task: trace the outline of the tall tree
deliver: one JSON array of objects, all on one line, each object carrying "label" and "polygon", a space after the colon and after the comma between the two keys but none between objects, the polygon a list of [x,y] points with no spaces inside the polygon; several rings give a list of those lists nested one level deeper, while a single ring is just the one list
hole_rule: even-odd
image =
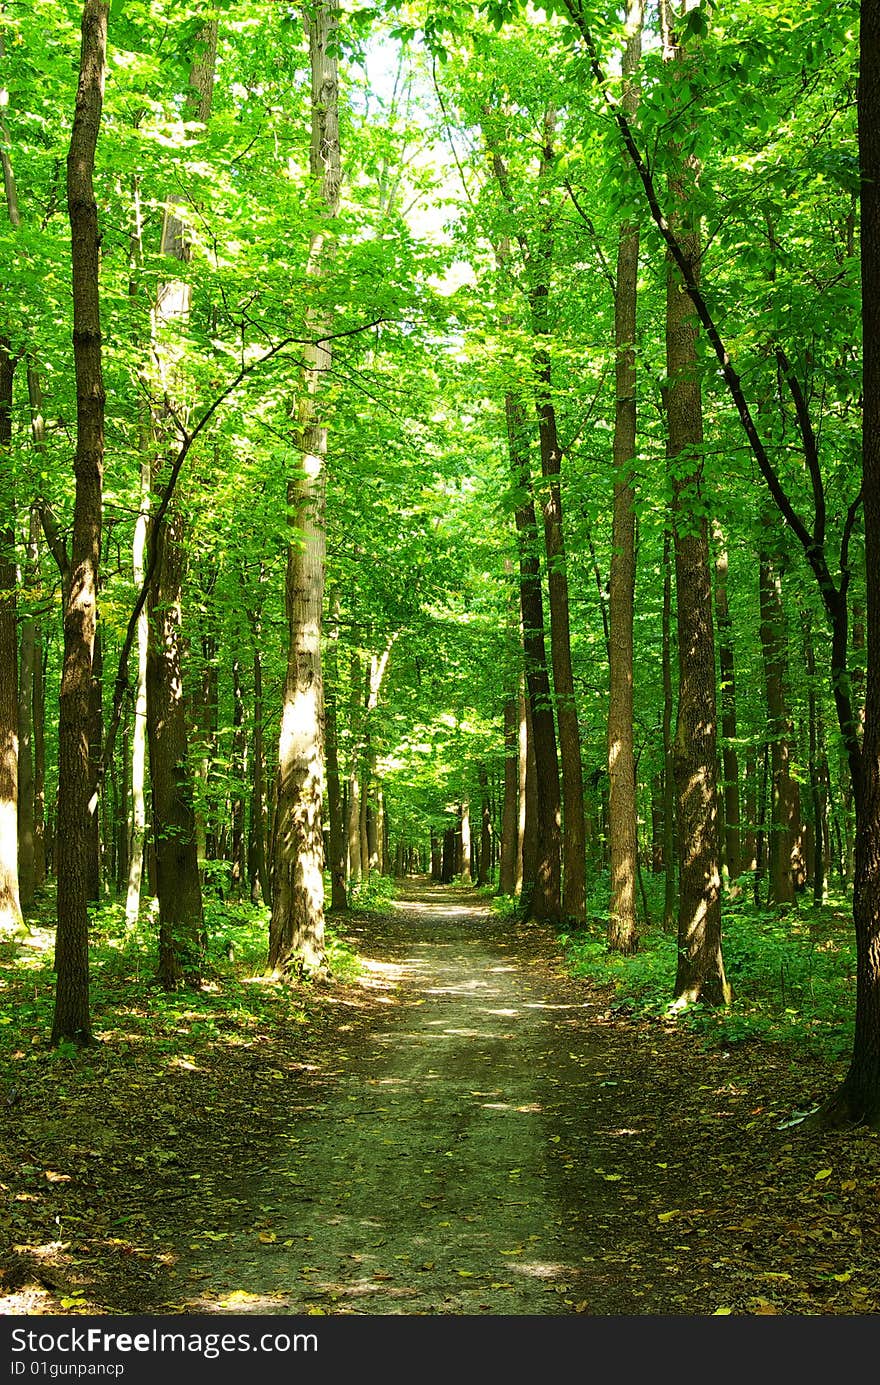
[{"label": "tall tree", "polygon": [[[698,320],[676,264],[669,257],[666,316],[668,455],[673,491],[673,536],[676,582],[679,665],[679,697],[674,753],[679,851],[678,964],[674,994],[676,1004],[701,1000],[716,1005],[730,1002],[721,949],[721,914],[718,822],[715,657],[707,512],[704,495],[702,391],[697,353]],[[671,221],[692,277],[698,278],[700,255],[699,225],[692,207],[692,188],[697,170],[692,160],[682,156],[669,184],[674,211]],[[682,89],[690,67],[676,38],[673,6],[664,0],[662,11],[665,55],[678,108],[684,107]]]},{"label": "tall tree", "polygon": [[[326,548],[325,517],[327,428],[319,409],[319,390],[332,364],[332,346],[313,313],[309,324],[317,340],[305,348],[306,376],[296,447],[301,462],[288,484],[289,515],[296,532],[288,546],[286,597],[288,628],[288,660],[282,705],[273,850],[273,901],[269,946],[269,966],[282,973],[296,967],[317,970],[324,960],[324,914],[322,800],[324,788],[323,699],[321,640]],[[338,7],[336,0],[320,0],[306,13],[311,75],[311,175],[319,187],[323,222],[312,234],[308,271],[313,278],[327,270],[329,225],[339,212],[341,176],[337,55]]]},{"label": "tall tree", "polygon": [[[157,528],[153,541],[156,558],[147,607],[150,632],[147,648],[147,726],[159,920],[159,974],[162,985],[171,990],[183,982],[198,984],[202,970],[203,916],[194,797],[194,780],[184,702],[182,632],[182,590],[186,561],[183,512],[175,499],[164,516],[153,521]],[[163,336],[188,321],[192,293],[188,281],[174,279],[160,283],[156,303],[157,337],[155,354],[162,380],[166,410],[180,433],[180,401],[174,402],[179,382]],[[217,19],[209,19],[199,31],[191,64],[185,110],[189,119],[205,125],[211,111],[218,30]],[[191,252],[185,228],[172,205],[166,202],[162,231],[161,252],[178,263],[188,262]],[[157,431],[160,440],[168,436],[170,417],[160,416]]]},{"label": "tall tree", "polygon": [[[633,475],[636,453],[637,421],[635,348],[638,270],[640,237],[638,222],[628,221],[620,228],[614,291],[615,382],[616,388],[613,451],[614,481],[611,558],[609,584],[609,696],[607,730],[609,786],[609,847],[611,883],[608,935],[609,949],[626,953],[634,952],[638,945],[636,894],[637,860],[637,820],[633,717],[633,632],[635,593],[635,492]],[[627,41],[623,57],[624,103],[630,116],[635,114],[638,93],[635,75],[641,55],[644,0],[630,0],[627,9]]]},{"label": "tall tree", "polygon": [[77,393],[77,428],[74,470],[76,484],[69,579],[64,592],[64,653],[59,702],[59,778],[57,848],[58,879],[56,949],[56,995],[51,1042],[67,1039],[83,1044],[90,1042],[87,848],[90,816],[98,807],[93,800],[89,756],[89,716],[101,541],[105,395],[103,380],[99,280],[100,233],[93,178],[105,86],[108,4],[103,0],[86,0],[82,15],[79,78],[67,165],[67,197],[71,236],[73,304],[73,348]]}]

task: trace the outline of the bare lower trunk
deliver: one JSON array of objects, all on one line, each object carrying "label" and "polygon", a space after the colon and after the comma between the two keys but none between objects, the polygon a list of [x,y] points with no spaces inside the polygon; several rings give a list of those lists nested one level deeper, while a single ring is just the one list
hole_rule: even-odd
[{"label": "bare lower trunk", "polygon": [[537,813],[536,834],[537,857],[534,877],[524,876],[524,890],[531,888],[531,911],[537,918],[562,919],[561,874],[561,805],[558,758],[545,645],[540,570],[536,549],[537,534],[528,459],[525,447],[525,421],[521,406],[511,394],[506,401],[509,446],[514,483],[525,497],[515,511],[520,551],[520,585],[526,689],[536,766],[535,777]]},{"label": "bare lower trunk", "polygon": [[259,625],[255,630],[255,645],[253,657],[254,691],[252,767],[252,784],[250,830],[252,861],[250,876],[252,902],[270,903],[266,850],[267,842],[267,813],[264,741],[263,737],[264,707],[262,676],[262,654],[256,643],[259,639]]},{"label": "bare lower trunk", "polygon": [[348,905],[346,883],[346,837],[339,764],[337,710],[339,695],[338,645],[339,641],[339,605],[337,596],[334,592],[330,599],[331,625],[328,647],[328,676],[325,701],[326,723],[327,789],[329,824],[329,862],[331,881],[331,909],[335,912],[347,910]]},{"label": "bare lower trunk", "polygon": [[[34,725],[34,686],[39,649],[37,621],[30,611],[22,622],[18,709],[18,864],[20,899],[23,908],[29,908],[33,901],[36,883]],[[32,597],[37,583],[39,521],[35,508],[31,507],[24,577],[27,590]]]},{"label": "bare lower trunk", "polygon": [[470,805],[466,798],[460,805],[459,812],[461,851],[460,866],[459,871],[462,883],[469,886],[473,883],[472,878],[472,851],[470,817]]},{"label": "bare lower trunk", "polygon": [[502,814],[501,847],[499,874],[499,894],[513,896],[516,890],[518,833],[517,829],[518,809],[518,776],[519,760],[517,743],[518,735],[518,723],[517,702],[515,698],[507,698],[504,707],[504,741],[505,747],[504,770],[504,793]]},{"label": "bare lower trunk", "polygon": [[791,773],[793,731],[786,690],[788,675],[787,633],[779,567],[770,550],[774,524],[773,516],[765,512],[762,527],[762,543],[759,555],[761,620],[760,633],[764,667],[771,763],[772,802],[769,844],[769,863],[770,899],[777,904],[793,903],[796,889],[803,885],[803,863],[801,845],[800,797],[798,786]]},{"label": "bare lower trunk", "polygon": [[729,884],[736,881],[741,871],[739,785],[739,767],[736,747],[737,727],[735,668],[733,642],[733,630],[727,593],[728,557],[723,530],[717,521],[713,521],[712,529],[715,546],[715,609],[718,629],[720,682],[721,686],[724,831],[723,836],[723,867]]},{"label": "bare lower trunk", "polygon": [[[137,665],[131,749],[132,828],[125,911],[126,925],[131,927],[136,923],[139,914],[146,831],[145,777],[147,738],[147,666],[149,635],[147,610],[145,606],[138,619],[137,638]],[[136,587],[141,588],[144,578],[144,560],[147,532],[151,474],[149,456],[141,454],[141,494],[139,512],[135,527],[132,558],[133,574]]]},{"label": "bare lower trunk", "polygon": [[246,769],[247,747],[244,704],[241,680],[241,662],[235,657],[232,670],[233,699],[232,788],[231,859],[230,889],[232,898],[240,900],[244,888],[245,876],[245,844],[246,788],[247,773]]},{"label": "bare lower trunk", "polygon": [[147,721],[156,866],[156,891],[159,902],[159,979],[169,991],[182,983],[198,985],[202,964],[203,922],[202,900],[198,866],[192,773],[189,766],[186,719],[184,713],[180,648],[182,557],[178,517],[168,515],[158,540],[158,563],[148,602],[150,633],[147,664]]},{"label": "bare lower trunk", "polygon": [[671,569],[671,536],[668,529],[664,531],[663,548],[663,567],[662,652],[663,711],[662,734],[664,760],[663,781],[663,816],[664,902],[663,927],[665,932],[674,932],[676,928],[677,838],[674,757],[674,744],[672,734],[673,700],[672,667]]},{"label": "bare lower trunk", "polygon": [[12,397],[15,366],[6,341],[0,338],[0,479],[6,492],[2,497],[4,517],[0,525],[0,934],[17,932],[23,924],[20,904],[18,866],[18,662],[16,608],[16,578],[14,512],[10,458],[12,435]]}]

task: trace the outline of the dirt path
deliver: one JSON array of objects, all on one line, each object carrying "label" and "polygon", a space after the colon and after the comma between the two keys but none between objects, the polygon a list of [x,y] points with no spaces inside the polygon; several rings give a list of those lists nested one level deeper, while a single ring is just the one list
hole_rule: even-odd
[{"label": "dirt path", "polygon": [[[779,1091],[791,1086],[789,1055],[700,1054],[692,1036],[610,1016],[605,996],[562,974],[555,939],[533,925],[517,928],[491,914],[475,895],[412,884],[388,918],[365,925],[357,945],[367,957],[368,1016],[347,1024],[343,1007],[334,1031],[336,1048],[279,1090],[290,1103],[290,1126],[269,1166],[235,1177],[222,1204],[212,1199],[175,1239],[190,1246],[167,1257],[161,1310],[200,1312],[427,1314],[638,1314],[867,1311],[859,1274],[864,1218],[844,1215],[839,1187],[859,1188],[878,1151],[857,1142],[823,1150],[793,1144],[777,1132]],[[815,1183],[816,1170],[832,1162],[835,1183]]]},{"label": "dirt path", "polygon": [[[313,1306],[372,1313],[571,1313],[582,1299],[583,1241],[576,1190],[564,1175],[569,1150],[553,1097],[561,1092],[577,1107],[602,1079],[600,1054],[565,1061],[570,1032],[596,1004],[581,989],[551,978],[540,955],[522,958],[480,900],[422,887],[409,890],[380,941],[383,960],[371,960],[365,983],[388,1003],[388,1025],[376,1027],[363,1047],[346,1054],[329,1103],[305,1102],[276,1166],[247,1183],[248,1200],[239,1210],[239,1228],[210,1259],[209,1290],[192,1308],[292,1312]],[[263,1223],[259,1255],[254,1255],[254,1224]]]}]

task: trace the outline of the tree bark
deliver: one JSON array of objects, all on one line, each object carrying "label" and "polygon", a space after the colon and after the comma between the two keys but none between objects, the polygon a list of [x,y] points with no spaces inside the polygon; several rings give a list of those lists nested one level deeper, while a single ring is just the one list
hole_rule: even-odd
[{"label": "tree bark", "polygon": [[7,340],[0,338],[0,476],[6,493],[3,497],[4,518],[0,524],[0,934],[13,934],[23,927],[19,889],[18,858],[18,755],[19,751],[18,670],[15,539],[11,457],[13,385],[16,363]]},{"label": "tree bark", "polygon": [[254,682],[254,698],[252,752],[252,785],[250,827],[251,854],[252,863],[250,868],[251,902],[256,903],[270,904],[270,896],[267,865],[267,838],[268,816],[267,812],[264,738],[264,702],[262,672],[262,652],[259,646],[260,628],[256,623],[254,630],[253,670]]},{"label": "tree bark", "polygon": [[327,677],[325,692],[327,781],[327,801],[329,821],[329,864],[331,880],[331,909],[334,913],[348,910],[346,882],[346,837],[339,766],[337,709],[339,698],[339,606],[338,595],[334,590],[330,599],[330,627],[328,644]]},{"label": "tree bark", "polygon": [[470,818],[470,804],[466,797],[460,804],[459,812],[461,848],[460,876],[462,884],[469,886],[473,883],[472,874],[472,852]]},{"label": "tree bark", "polygon": [[[562,909],[564,916],[583,922],[585,911],[585,879],[586,855],[582,757],[571,657],[569,594],[564,534],[561,477],[562,448],[560,444],[553,396],[549,314],[550,274],[553,252],[551,227],[547,224],[540,231],[532,261],[534,278],[529,295],[532,328],[536,344],[534,364],[542,480],[542,505],[550,620],[550,642],[561,774],[562,848]],[[539,183],[543,183],[553,162],[556,112],[552,107],[545,114]]]},{"label": "tree bark", "polygon": [[147,663],[147,716],[153,827],[156,857],[156,892],[159,902],[159,980],[165,989],[174,989],[182,983],[198,985],[202,963],[203,909],[198,865],[193,787],[183,702],[180,629],[182,617],[179,598],[183,573],[183,551],[180,514],[168,514],[157,539],[158,561],[147,604],[150,633]]},{"label": "tree bark", "polygon": [[671,535],[668,528],[663,531],[663,597],[661,635],[661,648],[663,699],[662,738],[664,759],[663,780],[663,829],[664,897],[663,930],[670,933],[676,930],[677,841],[674,743],[672,733],[673,705],[672,656],[672,626]]},{"label": "tree bark", "polygon": [[[132,819],[125,913],[126,925],[133,928],[139,915],[146,834],[146,813],[145,780],[147,748],[147,669],[149,638],[148,614],[146,604],[138,617],[137,640],[137,665],[131,745],[131,773]],[[144,561],[147,536],[151,478],[150,457],[142,444],[141,456],[140,503],[134,533],[132,553],[132,566],[135,585],[139,590],[144,580]]]},{"label": "tree bark", "polygon": [[715,609],[718,631],[718,650],[721,693],[721,708],[724,827],[722,860],[729,887],[733,885],[741,873],[739,782],[738,754],[736,748],[737,726],[735,664],[733,642],[733,629],[727,593],[728,557],[724,533],[717,520],[712,520],[712,531],[715,544]]},{"label": "tree bark", "polygon": [[72,247],[73,347],[77,394],[74,514],[69,576],[64,601],[64,651],[59,702],[59,781],[57,841],[58,879],[55,965],[57,976],[52,1041],[91,1042],[86,858],[92,803],[89,755],[89,712],[101,544],[105,393],[103,384],[99,282],[100,231],[93,182],[96,148],[101,122],[106,64],[108,5],[102,0],[86,0],[82,14],[80,67],[74,119],[67,161],[67,195]]},{"label": "tree bark", "polygon": [[[639,247],[639,228],[635,222],[620,227],[614,301],[615,382],[616,390],[613,453],[614,484],[608,609],[609,615],[609,697],[607,731],[609,786],[609,847],[611,890],[607,936],[609,950],[630,954],[639,948],[636,897],[637,855],[637,819],[633,716],[633,631],[636,571],[635,550],[635,493],[633,476],[636,456],[637,418],[635,346]],[[631,0],[627,9],[627,42],[622,61],[623,100],[629,114],[634,115],[638,98],[634,76],[640,59],[644,0]]]},{"label": "tree bark", "polygon": [[[668,454],[673,483],[673,534],[675,559],[679,664],[679,700],[674,753],[679,853],[678,965],[674,991],[674,1003],[685,1004],[700,1000],[713,1005],[729,1004],[730,992],[725,976],[721,946],[720,878],[718,848],[717,745],[714,638],[708,528],[702,478],[703,418],[697,346],[698,320],[680,273],[670,256],[668,266],[666,315]],[[691,277],[698,281],[700,256],[699,232],[691,211],[689,193],[698,172],[692,162],[681,160],[670,186],[675,210],[671,219]],[[667,13],[666,53],[673,92],[677,101],[689,66],[672,32]]]},{"label": "tree bark", "polygon": [[794,902],[796,888],[802,886],[804,871],[801,844],[800,796],[798,786],[791,774],[791,750],[793,731],[786,693],[788,672],[787,635],[779,565],[771,550],[773,518],[765,509],[759,555],[761,625],[760,636],[765,676],[769,740],[771,755],[771,807],[769,845],[769,899],[780,905]]},{"label": "tree bark", "polygon": [[[317,402],[321,381],[332,365],[332,348],[326,338],[304,348],[307,367],[298,441],[301,474],[288,482],[288,507],[297,537],[288,546],[286,601],[289,646],[279,743],[278,792],[274,837],[273,906],[270,928],[269,966],[278,972],[320,969],[324,961],[324,911],[322,809],[324,786],[324,724],[321,641],[326,538],[324,523],[326,480],[327,428],[318,415]],[[327,224],[338,214],[341,178],[336,41],[339,8],[335,0],[320,0],[307,14],[311,75],[311,174],[318,183]],[[313,235],[308,268],[313,276],[323,272],[327,226]],[[311,321],[310,328],[320,336],[319,323]]]},{"label": "tree bark", "polygon": [[[182,586],[185,567],[184,520],[179,504],[172,503],[155,538],[158,560],[147,603],[150,632],[147,663],[147,725],[156,863],[156,888],[159,905],[159,980],[166,989],[200,984],[204,931],[195,808],[194,778],[190,756],[183,683],[182,618]],[[191,120],[207,121],[213,93],[213,62],[205,66],[205,50],[216,51],[217,20],[210,20],[200,31],[190,69],[190,90],[186,98],[186,113]],[[186,320],[192,302],[188,284],[168,280],[158,286],[156,316],[159,325]],[[180,222],[166,202],[161,252],[180,263],[190,258],[190,248]],[[160,342],[157,347],[167,396],[174,397],[173,365]]]},{"label": "tree bark", "polygon": [[518,784],[519,772],[517,699],[512,697],[505,700],[504,709],[504,785],[499,876],[499,894],[512,896],[516,893],[518,829]]},{"label": "tree bark", "polygon": [[[22,623],[21,632],[18,708],[18,867],[20,902],[23,908],[29,908],[33,902],[36,886],[34,711],[36,664],[40,656],[37,621],[32,611],[28,611]],[[32,598],[37,586],[39,558],[39,521],[35,508],[31,505],[23,584]]]},{"label": "tree bark", "polygon": [[857,1121],[880,1128],[880,3],[876,0],[862,0],[858,102],[858,123],[861,176],[861,248],[863,355],[863,411],[862,482],[866,564],[867,670],[861,783],[855,797],[857,814],[853,911],[857,950],[855,1033],[851,1061],[843,1083],[820,1114],[824,1124]]},{"label": "tree bark", "polygon": [[233,899],[240,900],[244,888],[245,874],[245,802],[247,775],[247,745],[244,702],[241,679],[241,663],[239,657],[234,657],[232,668],[233,702],[233,731],[231,769],[232,786],[230,894]]},{"label": "tree bark", "polygon": [[538,919],[561,920],[563,916],[561,890],[561,805],[557,748],[544,636],[544,622],[539,559],[536,551],[537,529],[522,406],[511,392],[506,398],[506,414],[513,483],[522,497],[515,514],[519,546],[520,568],[520,595],[525,663],[525,678],[536,767],[536,837],[537,855],[534,878],[524,875],[523,892],[530,892],[530,911]]}]

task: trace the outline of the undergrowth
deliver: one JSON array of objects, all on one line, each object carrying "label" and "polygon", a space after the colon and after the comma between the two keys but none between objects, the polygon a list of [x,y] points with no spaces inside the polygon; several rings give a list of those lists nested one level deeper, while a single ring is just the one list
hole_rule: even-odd
[{"label": "undergrowth", "polygon": [[[95,1039],[100,1043],[150,1042],[164,1057],[183,1057],[200,1042],[216,1040],[222,1033],[226,1043],[252,1035],[277,1020],[306,1025],[312,985],[302,979],[291,985],[267,975],[269,908],[248,902],[224,900],[209,892],[204,901],[205,950],[202,986],[164,992],[156,982],[157,920],[154,903],[146,900],[136,925],[127,928],[122,901],[95,906],[90,912],[90,1005]],[[45,1054],[54,1009],[54,907],[48,892],[29,921],[27,936],[0,945],[0,1076],[12,1085],[21,1065]],[[343,924],[331,918],[325,924],[326,958],[331,980],[350,982],[360,973],[360,958],[343,933]],[[381,892],[375,888],[358,894],[355,907],[375,907]],[[51,1061],[70,1062],[76,1051],[72,1044],[62,1043]]]},{"label": "undergrowth", "polygon": [[[750,896],[744,893],[724,901],[722,946],[726,973],[734,994],[729,1010],[693,1005],[675,1013],[676,1020],[699,1033],[709,1044],[727,1046],[759,1038],[796,1044],[826,1058],[840,1058],[851,1050],[854,1001],[855,947],[845,902],[841,898],[817,909],[808,899],[788,911],[755,906]],[[670,1004],[677,963],[677,939],[653,923],[642,927],[638,952],[630,956],[608,952],[606,941],[609,882],[607,874],[593,880],[588,903],[586,928],[563,930],[558,937],[571,973],[613,988],[612,1010],[639,1016],[671,1019]],[[653,917],[662,917],[662,900],[650,898],[657,886],[650,880],[646,883]],[[512,912],[512,901],[499,901],[501,913]]]}]

